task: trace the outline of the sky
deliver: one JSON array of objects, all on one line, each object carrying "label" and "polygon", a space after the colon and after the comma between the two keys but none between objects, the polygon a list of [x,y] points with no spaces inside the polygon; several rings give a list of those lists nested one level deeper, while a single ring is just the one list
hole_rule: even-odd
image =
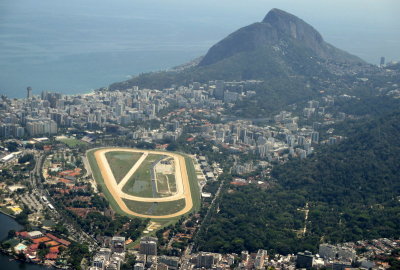
[{"label": "sky", "polygon": [[0,4],[0,92],[12,93],[29,85],[35,88],[60,89],[65,92],[69,89],[79,90],[100,87],[142,72],[154,71],[178,65],[206,53],[209,47],[240,27],[262,20],[271,8],[280,8],[297,16],[313,26],[320,32],[326,41],[339,48],[356,55],[373,64],[378,64],[380,56],[385,56],[387,60],[400,60],[400,20],[398,16],[400,9],[400,1],[396,0],[276,0],[241,0],[112,0],[2,0]]},{"label": "sky", "polygon": [[[377,55],[388,55],[387,59],[400,60],[400,50],[393,51],[392,44],[400,45],[400,20],[398,16],[400,11],[400,0],[291,0],[268,1],[256,0],[204,0],[200,1],[186,0],[77,0],[62,1],[58,0],[26,0],[16,1],[6,0],[0,4],[0,43],[7,43],[7,35],[2,35],[3,30],[16,17],[21,23],[20,27],[34,34],[41,33],[40,28],[44,26],[48,38],[39,44],[45,52],[39,50],[34,40],[28,38],[21,46],[21,51],[27,54],[31,51],[38,54],[47,52],[62,53],[71,49],[83,52],[109,50],[123,50],[125,45],[133,49],[149,48],[147,40],[141,44],[140,29],[133,29],[137,38],[134,42],[128,37],[130,28],[141,27],[145,24],[143,35],[147,37],[154,32],[154,43],[161,43],[166,49],[169,45],[171,50],[179,49],[179,43],[184,43],[185,47],[192,39],[194,47],[202,48],[204,53],[209,46],[238,28],[262,19],[271,8],[280,8],[301,18],[315,27],[327,41],[338,47],[356,54],[370,62],[377,62]],[[104,40],[98,43],[98,39],[104,34]],[[30,44],[34,46],[28,49],[22,47]],[[52,23],[52,30],[48,30],[48,23]],[[160,30],[165,31],[160,36]],[[98,29],[93,30],[97,24]],[[29,23],[28,27],[23,23]]]}]

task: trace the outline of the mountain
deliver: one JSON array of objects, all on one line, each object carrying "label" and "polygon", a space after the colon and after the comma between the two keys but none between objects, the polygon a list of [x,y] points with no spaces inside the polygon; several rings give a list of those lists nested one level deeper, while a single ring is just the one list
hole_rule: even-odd
[{"label": "mountain", "polygon": [[[202,232],[197,241],[199,249],[207,251],[216,251],[237,252],[245,249],[251,252],[261,248],[272,249],[284,253],[291,253],[307,249],[316,251],[320,242],[330,242],[334,243],[386,237],[398,237],[400,230],[400,161],[400,143],[397,139],[400,129],[400,112],[397,108],[395,112],[361,121],[347,123],[346,139],[334,146],[320,147],[313,157],[303,160],[294,160],[274,168],[271,174],[276,181],[275,187],[263,190],[255,186],[240,187],[230,186],[223,192],[218,213],[213,215],[206,226],[207,230]],[[304,205],[308,206],[308,221],[304,223]],[[307,231],[303,231],[305,224]]]},{"label": "mountain", "polygon": [[[204,66],[213,64],[242,52],[250,52],[259,49],[270,50],[284,54],[285,50],[291,43],[295,43],[307,50],[316,57],[326,60],[330,60],[339,62],[364,63],[361,59],[357,57],[340,50],[325,42],[320,34],[310,25],[293,15],[278,9],[272,9],[265,17],[262,22],[255,23],[240,29],[231,34],[227,37],[210,48],[208,52],[202,60],[199,65]],[[267,61],[270,59],[262,59]]]},{"label": "mountain", "polygon": [[325,81],[333,81],[339,86],[338,77],[350,74],[355,74],[366,67],[370,67],[361,59],[338,49],[324,41],[322,37],[313,27],[297,17],[279,9],[272,9],[262,21],[242,28],[236,31],[210,48],[207,54],[199,61],[194,61],[189,64],[170,71],[157,72],[141,74],[127,81],[110,85],[109,90],[126,89],[136,85],[140,87],[161,89],[177,85],[187,85],[194,82],[207,83],[212,80],[238,81],[256,79],[265,82],[254,89],[258,93],[251,102],[246,101],[234,107],[232,113],[243,116],[262,117],[266,114],[298,101],[315,97],[321,89],[326,88]]},{"label": "mountain", "polygon": [[172,71],[157,72],[142,74],[122,83],[117,83],[110,86],[111,90],[119,88],[123,89],[134,85],[163,88],[168,87],[172,84],[188,83],[193,81],[206,82],[217,79],[232,80],[255,79],[263,79],[267,80],[274,77],[284,77],[294,75],[313,76],[317,75],[326,76],[334,73],[329,65],[338,65],[343,69],[366,65],[364,61],[357,57],[338,49],[324,41],[320,33],[307,23],[293,15],[278,9],[272,9],[261,22],[255,23],[237,30],[210,48],[206,55],[199,61],[192,63],[185,69],[180,68]]}]

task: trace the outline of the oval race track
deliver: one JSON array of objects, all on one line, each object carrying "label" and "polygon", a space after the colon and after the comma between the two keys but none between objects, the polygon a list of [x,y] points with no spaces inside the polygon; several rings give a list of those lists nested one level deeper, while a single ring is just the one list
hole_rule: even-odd
[{"label": "oval race track", "polygon": [[[130,215],[146,218],[174,218],[189,212],[193,206],[192,197],[188,175],[186,167],[185,158],[181,155],[174,153],[159,151],[142,150],[125,148],[103,148],[94,150],[94,156],[105,184],[107,188],[122,211]],[[130,195],[121,191],[123,187],[140,166],[149,154],[155,154],[168,156],[173,158],[175,162],[175,176],[177,191],[174,195],[160,198],[159,197],[155,198],[141,197]],[[127,207],[123,199],[131,200],[141,202],[168,202],[185,199],[185,207],[176,213],[164,215],[148,215],[134,212]],[[113,174],[109,163],[105,155],[107,152],[118,151],[140,153],[144,153],[123,178],[119,184],[117,182]]]}]

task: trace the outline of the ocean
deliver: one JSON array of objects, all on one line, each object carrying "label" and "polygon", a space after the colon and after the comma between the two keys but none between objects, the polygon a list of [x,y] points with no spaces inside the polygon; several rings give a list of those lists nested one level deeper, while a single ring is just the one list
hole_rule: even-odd
[{"label": "ocean", "polygon": [[114,82],[125,80],[136,74],[167,69],[187,62],[206,53],[208,48],[235,30],[256,21],[260,21],[271,8],[278,7],[296,15],[315,27],[327,41],[336,46],[359,56],[370,63],[377,64],[381,55],[390,60],[400,60],[400,27],[397,17],[400,5],[392,0],[355,0],[350,4],[342,0],[328,1],[306,0],[300,2],[285,0],[262,1],[258,0],[241,1],[223,0],[218,1],[142,0],[72,0],[68,1],[54,0],[22,0],[16,1],[6,0],[0,2],[0,93],[13,98],[26,97],[26,86],[31,86],[36,96],[43,90],[61,92],[67,94],[85,93],[97,88],[107,86]]}]

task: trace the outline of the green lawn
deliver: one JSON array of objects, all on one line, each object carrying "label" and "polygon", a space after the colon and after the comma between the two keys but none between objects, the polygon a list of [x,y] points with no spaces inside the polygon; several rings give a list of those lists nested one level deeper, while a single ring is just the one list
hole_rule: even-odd
[{"label": "green lawn", "polygon": [[119,183],[128,172],[140,158],[143,154],[144,153],[139,153],[120,151],[113,151],[105,154],[106,157],[117,183]]},{"label": "green lawn", "polygon": [[192,194],[193,207],[192,212],[197,211],[200,209],[201,201],[199,184],[197,178],[196,173],[192,159],[188,156],[182,153],[178,153],[185,157],[185,161],[188,175],[190,184],[191,196]]},{"label": "green lawn", "polygon": [[0,210],[2,212],[9,215],[14,215],[14,212],[10,209],[4,206],[5,207],[1,207]]},{"label": "green lawn", "polygon": [[20,243],[20,240],[16,238],[12,238],[8,240],[3,243],[9,243],[11,247],[13,247]]},{"label": "green lawn", "polygon": [[64,139],[60,139],[59,141],[65,144],[69,147],[72,148],[82,145],[87,145],[87,143],[82,141],[75,138],[66,138]]},{"label": "green lawn", "polygon": [[169,175],[165,175],[168,179],[170,190],[173,194],[174,193],[177,191],[176,186],[176,180],[175,175],[173,175],[167,174]]},{"label": "green lawn", "polygon": [[148,202],[141,202],[123,199],[128,208],[133,211],[137,213],[144,214],[160,216],[169,214],[173,214],[179,211],[185,207],[185,199],[175,200],[177,201],[165,202],[160,202],[156,203]]},{"label": "green lawn", "polygon": [[168,176],[160,173],[157,173],[157,190],[159,194],[168,194],[169,191],[168,186]]},{"label": "green lawn", "polygon": [[154,163],[155,162],[164,158],[164,155],[149,154],[137,170],[123,187],[122,190],[124,193],[129,194],[135,196],[151,198],[153,197],[151,178],[151,174],[150,170],[151,170]]}]

